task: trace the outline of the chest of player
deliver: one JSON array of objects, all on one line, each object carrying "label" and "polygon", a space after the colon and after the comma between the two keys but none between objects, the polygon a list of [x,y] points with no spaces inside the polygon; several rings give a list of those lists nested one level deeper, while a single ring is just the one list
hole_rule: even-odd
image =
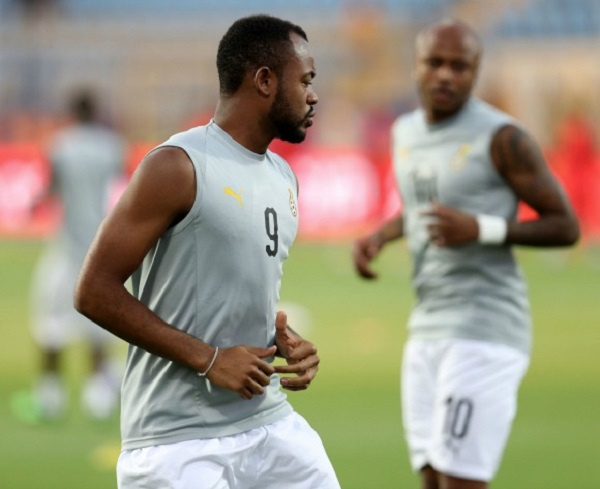
[{"label": "chest of player", "polygon": [[295,186],[272,162],[267,159],[261,161],[239,162],[232,160],[218,160],[212,161],[209,157],[204,175],[199,184],[200,211],[199,216],[202,232],[208,234],[213,246],[229,249],[233,254],[237,248],[250,259],[254,257],[285,259],[296,235],[298,222],[297,196]]},{"label": "chest of player", "polygon": [[489,151],[489,138],[483,137],[473,138],[469,140],[450,139],[431,137],[416,143],[396,147],[393,157],[395,175],[405,208],[420,207],[435,200],[445,205],[460,208],[469,208],[474,206],[502,182],[490,158]]}]

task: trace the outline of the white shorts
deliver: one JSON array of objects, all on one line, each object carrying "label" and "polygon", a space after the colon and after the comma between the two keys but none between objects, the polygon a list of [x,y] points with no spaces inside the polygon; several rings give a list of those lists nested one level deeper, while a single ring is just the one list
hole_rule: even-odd
[{"label": "white shorts", "polygon": [[217,438],[192,440],[171,444],[124,451],[120,455],[117,466],[118,489],[284,489],[341,489],[319,436],[300,415],[294,412],[283,419],[266,426],[235,435]]},{"label": "white shorts", "polygon": [[65,247],[58,243],[52,243],[43,253],[39,260],[34,273],[31,295],[32,309],[32,333],[36,343],[45,348],[61,349],[78,339],[83,339],[94,344],[105,344],[117,338],[76,311],[74,307],[74,290],[80,269],[80,260],[69,255]]},{"label": "white shorts", "polygon": [[458,339],[428,340],[410,339],[405,346],[402,369],[402,383],[401,387],[404,429],[413,469],[418,471],[428,464],[438,471],[456,477],[489,482],[497,471],[516,412],[518,388],[529,364],[529,357],[522,352],[507,346],[480,341]]}]

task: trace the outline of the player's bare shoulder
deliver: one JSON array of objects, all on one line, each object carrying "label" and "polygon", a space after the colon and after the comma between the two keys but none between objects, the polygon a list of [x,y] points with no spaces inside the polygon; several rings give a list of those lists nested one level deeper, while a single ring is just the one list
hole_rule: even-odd
[{"label": "player's bare shoulder", "polygon": [[541,150],[538,145],[528,132],[516,124],[507,124],[500,127],[492,137],[490,149],[491,158],[499,172],[506,177],[522,173],[531,173],[547,166]]},{"label": "player's bare shoulder", "polygon": [[154,200],[159,199],[169,207],[180,212],[186,212],[192,207],[196,193],[196,183],[194,167],[188,155],[182,148],[175,146],[160,146],[146,155],[134,173],[131,184],[139,192]]}]

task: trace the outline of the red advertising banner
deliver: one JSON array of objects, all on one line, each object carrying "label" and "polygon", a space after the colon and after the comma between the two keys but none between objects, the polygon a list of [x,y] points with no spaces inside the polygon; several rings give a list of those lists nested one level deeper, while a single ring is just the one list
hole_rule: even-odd
[{"label": "red advertising banner", "polygon": [[36,211],[36,205],[45,194],[49,185],[50,175],[49,168],[40,147],[32,144],[17,144],[15,145],[0,145],[0,236],[19,236],[42,235],[51,231],[56,223],[56,213],[48,208]]},{"label": "red advertising banner", "polygon": [[369,156],[354,148],[329,148],[313,147],[289,156],[288,160],[299,181],[299,203],[300,215],[299,236],[308,239],[340,238],[365,231],[365,227],[380,220],[382,210],[381,187],[381,175]]},{"label": "red advertising banner", "polygon": [[[395,214],[401,207],[390,161],[378,161],[366,152],[350,147],[326,147],[303,145],[280,151],[290,164],[298,178],[300,188],[299,199],[300,219],[299,238],[312,240],[347,239],[371,230],[379,223]],[[42,237],[52,233],[60,222],[60,205],[43,199],[49,186],[50,174],[48,163],[39,145],[31,144],[0,144],[0,238],[15,237]],[[600,236],[600,160],[583,171],[571,171],[560,154],[548,154],[551,165],[568,192],[579,216],[585,236]],[[130,147],[125,173],[130,176],[143,157],[155,145],[147,143],[133,143]],[[124,180],[116,184],[113,194],[113,203],[119,197],[128,181]],[[524,206],[521,215],[530,219],[534,214]]]}]

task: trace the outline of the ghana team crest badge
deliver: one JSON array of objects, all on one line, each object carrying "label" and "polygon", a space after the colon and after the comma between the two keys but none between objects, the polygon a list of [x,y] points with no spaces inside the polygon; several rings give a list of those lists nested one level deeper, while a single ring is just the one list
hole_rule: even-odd
[{"label": "ghana team crest badge", "polygon": [[297,207],[294,198],[293,190],[290,188],[288,188],[289,194],[289,203],[291,212],[294,217],[298,216],[297,215]]},{"label": "ghana team crest badge", "polygon": [[467,157],[470,153],[471,149],[470,145],[462,144],[452,158],[450,162],[450,166],[452,170],[457,172],[462,170],[465,166],[467,162]]}]

